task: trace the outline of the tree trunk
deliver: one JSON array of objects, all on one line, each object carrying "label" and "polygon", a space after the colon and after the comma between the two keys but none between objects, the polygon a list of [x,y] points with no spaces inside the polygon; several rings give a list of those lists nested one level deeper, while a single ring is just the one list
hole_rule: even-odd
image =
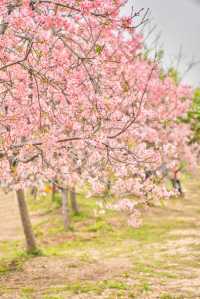
[{"label": "tree trunk", "polygon": [[38,192],[37,187],[33,187],[31,190],[31,195],[32,195],[34,200],[38,199],[37,198],[37,196]]},{"label": "tree trunk", "polygon": [[25,199],[24,191],[21,189],[20,189],[16,191],[17,198],[20,214],[22,224],[25,236],[26,242],[27,252],[31,253],[32,252],[37,251],[37,247],[33,231],[29,215],[27,205]]},{"label": "tree trunk", "polygon": [[67,188],[63,188],[61,191],[62,197],[62,212],[63,216],[64,228],[66,231],[69,227],[69,222],[70,224],[69,216],[68,201],[68,190]]},{"label": "tree trunk", "polygon": [[53,202],[55,199],[56,188],[56,184],[54,183],[52,183],[52,195],[51,198]]},{"label": "tree trunk", "polygon": [[79,210],[79,206],[78,206],[76,194],[75,187],[73,187],[70,191],[70,197],[72,209],[74,213],[78,214],[80,212]]}]

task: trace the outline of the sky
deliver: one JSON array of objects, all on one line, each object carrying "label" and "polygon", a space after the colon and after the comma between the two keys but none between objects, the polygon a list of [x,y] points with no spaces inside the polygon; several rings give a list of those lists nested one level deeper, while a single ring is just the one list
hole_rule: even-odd
[{"label": "sky", "polygon": [[[158,44],[162,47],[165,53],[164,59],[164,63],[167,67],[172,65],[177,66],[177,62],[179,61],[178,57],[181,57],[178,69],[184,76],[184,81],[195,86],[200,85],[200,0],[134,0],[129,0],[129,4],[126,8],[126,13],[130,12],[132,6],[137,10],[141,8],[150,9],[150,23],[147,24],[144,29],[146,35],[155,24],[156,28],[152,34],[148,39],[147,44],[150,46],[156,37],[160,36]],[[185,72],[191,63],[195,63],[190,72]]]}]

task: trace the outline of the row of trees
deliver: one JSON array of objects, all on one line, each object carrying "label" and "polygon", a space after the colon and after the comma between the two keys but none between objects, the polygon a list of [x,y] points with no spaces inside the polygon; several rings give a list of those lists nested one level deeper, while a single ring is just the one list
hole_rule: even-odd
[{"label": "row of trees", "polygon": [[[0,157],[1,185],[17,190],[16,191],[29,252],[37,249],[29,218],[23,190],[28,187],[35,187],[41,182],[51,181],[60,188],[66,203],[66,189],[80,188],[87,182],[91,192],[98,194],[106,191],[109,186],[109,191],[120,198],[134,194],[138,202],[145,203],[155,197],[169,197],[173,192],[167,189],[159,172],[161,165],[171,170],[178,168],[183,160],[193,165],[195,160],[192,154],[193,146],[188,146],[190,131],[188,124],[179,121],[184,117],[191,103],[192,91],[190,87],[175,82],[169,75],[164,73],[159,63],[159,57],[149,58],[143,54],[143,38],[136,28],[145,21],[145,13],[132,10],[129,16],[121,17],[121,7],[126,4],[125,0],[106,1],[94,0],[77,1],[59,0],[18,0],[14,1],[0,0],[0,101]],[[147,177],[146,172],[154,170],[156,175]],[[132,220],[138,215],[133,208]]]}]

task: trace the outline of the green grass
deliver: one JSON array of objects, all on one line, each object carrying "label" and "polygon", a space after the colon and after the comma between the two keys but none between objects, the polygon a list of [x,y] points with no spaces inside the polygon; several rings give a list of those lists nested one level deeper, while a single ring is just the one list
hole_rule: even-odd
[{"label": "green grass", "polygon": [[46,292],[46,295],[50,294],[53,295],[59,293],[66,292],[66,291],[71,293],[72,294],[92,293],[97,294],[102,294],[103,291],[107,289],[123,290],[127,290],[131,287],[130,286],[123,282],[115,280],[107,280],[98,282],[92,281],[85,281],[81,282],[71,283],[67,285],[58,287],[53,287],[49,288]]},{"label": "green grass", "polygon": [[0,264],[0,276],[8,274],[9,272],[18,271],[21,269],[24,263],[27,259],[26,257],[18,256],[10,258],[5,258],[1,259]]},{"label": "green grass", "polygon": [[52,295],[54,296],[50,295],[46,295],[41,298],[43,299],[66,299],[62,296],[58,295]]},{"label": "green grass", "polygon": [[[149,244],[162,242],[168,238],[168,233],[172,231],[175,228],[186,228],[191,226],[191,224],[182,220],[167,219],[159,219],[159,225],[156,219],[148,219],[138,230],[127,226],[126,219],[117,213],[112,211],[107,211],[104,215],[98,216],[94,216],[93,210],[98,208],[98,206],[95,199],[86,200],[82,194],[79,194],[78,199],[81,211],[78,215],[71,214],[71,228],[66,232],[64,231],[61,213],[59,209],[50,200],[50,196],[34,201],[30,207],[34,211],[38,209],[37,205],[41,206],[40,200],[46,201],[49,210],[53,207],[53,213],[33,227],[38,239],[40,240],[41,245],[44,255],[49,256],[70,256],[73,252],[77,255],[78,251],[82,256],[82,251],[86,251],[92,248],[98,250],[103,250],[106,242],[106,255],[110,248],[112,248],[111,255],[113,256],[117,255],[122,249],[122,245],[118,246],[125,240],[131,240],[137,246],[143,247]],[[130,245],[126,245],[125,251],[129,251],[132,250],[132,242]],[[58,242],[51,242],[51,240],[55,240],[56,238]],[[46,240],[49,239],[48,245],[46,245]],[[117,223],[117,226],[113,226],[113,223]]]},{"label": "green grass", "polygon": [[181,295],[182,296],[176,296],[165,293],[166,294],[162,294],[160,298],[161,299],[183,299],[185,298]]},{"label": "green grass", "polygon": [[35,289],[31,287],[25,287],[21,289],[20,292],[21,299],[32,299],[35,291]]},{"label": "green grass", "polygon": [[18,271],[21,270],[23,265],[27,260],[32,258],[36,256],[41,256],[43,251],[39,250],[35,250],[37,251],[27,253],[25,249],[19,241],[6,241],[0,243],[0,251],[3,256],[0,260],[0,276],[8,274],[10,272]]},{"label": "green grass", "polygon": [[31,195],[28,192],[27,194],[29,207],[31,211],[46,214],[53,212],[54,210],[59,208],[61,205],[61,198],[59,193],[56,193],[55,196],[54,200],[52,202],[51,196],[50,194],[46,195],[38,195],[36,199],[33,199]]},{"label": "green grass", "polygon": [[0,276],[7,274],[8,272],[15,271],[20,269],[23,262],[25,258],[23,255],[24,255],[24,252],[20,242],[16,241],[5,241],[0,243],[0,251],[3,256],[0,260]]},{"label": "green grass", "polygon": [[[99,198],[85,199],[84,194],[78,194],[80,213],[76,215],[70,212],[71,225],[68,231],[64,231],[60,206],[58,197],[53,203],[50,196],[40,197],[36,200],[29,199],[29,207],[32,212],[42,214],[40,221],[33,227],[35,232],[39,246],[43,251],[38,253],[44,255],[46,263],[62,259],[70,273],[77,273],[71,278],[66,275],[65,281],[59,282],[55,273],[55,281],[43,287],[39,296],[43,299],[56,299],[71,298],[75,295],[83,294],[89,298],[97,296],[108,299],[125,298],[129,299],[133,298],[138,299],[145,297],[150,298],[157,284],[163,288],[169,283],[183,278],[182,270],[198,267],[198,256],[193,256],[192,260],[187,259],[183,254],[176,252],[173,247],[173,243],[183,239],[183,235],[175,234],[176,230],[199,229],[198,225],[189,217],[184,217],[188,209],[178,209],[184,201],[177,199],[154,208],[150,216],[145,217],[143,225],[138,229],[133,229],[127,225],[127,217],[113,211],[108,211],[98,216],[94,213],[94,209],[98,210],[98,204]],[[0,261],[0,276],[22,271],[24,263],[29,261],[33,256],[22,253],[24,249],[21,242],[0,242],[0,252],[3,257]],[[37,286],[23,285],[19,291],[21,299],[32,299],[38,293]],[[172,294],[164,289],[159,294],[159,299],[183,299],[178,294]],[[89,269],[93,266],[101,274],[90,273],[91,278],[86,277],[80,279],[79,274],[83,269]],[[0,289],[0,294],[13,291],[3,285]],[[199,249],[199,245],[188,245],[188,249],[192,252]],[[110,265],[109,271],[104,270],[104,265]],[[170,254],[168,244],[169,240],[172,244]],[[113,260],[116,267],[112,268]],[[185,176],[185,181],[189,180]]]}]

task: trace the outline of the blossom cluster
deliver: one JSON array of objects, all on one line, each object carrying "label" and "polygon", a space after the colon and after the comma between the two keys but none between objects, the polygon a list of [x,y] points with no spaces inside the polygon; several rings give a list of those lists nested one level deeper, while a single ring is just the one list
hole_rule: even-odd
[{"label": "blossom cluster", "polygon": [[104,193],[108,184],[113,194],[132,193],[138,198],[170,196],[170,192],[165,187],[159,175],[145,179],[145,173],[149,170],[156,170],[164,163],[169,170],[178,167],[183,160],[195,165],[194,156],[188,142],[189,128],[178,121],[186,113],[191,101],[192,91],[190,87],[175,82],[167,75],[161,76],[162,69],[157,59],[148,58],[143,55],[143,37],[135,28],[135,13],[125,18],[120,15],[121,7],[127,2],[123,0],[65,1],[0,0],[0,158],[1,184],[16,188],[38,185],[39,181],[57,180],[61,184],[82,186],[87,182],[95,193]]}]

